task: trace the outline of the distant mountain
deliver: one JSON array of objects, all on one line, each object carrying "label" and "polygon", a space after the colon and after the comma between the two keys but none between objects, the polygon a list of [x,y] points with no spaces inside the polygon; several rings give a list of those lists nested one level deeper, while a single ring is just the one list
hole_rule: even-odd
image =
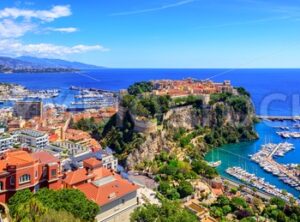
[{"label": "distant mountain", "polygon": [[23,72],[68,72],[84,70],[97,69],[103,68],[104,67],[100,67],[77,62],[73,62],[57,59],[36,58],[34,57],[23,56],[21,57],[16,58],[4,57],[0,57],[0,73],[2,72],[6,73]]},{"label": "distant mountain", "polygon": [[23,61],[17,59],[6,57],[0,57],[0,67],[9,69],[13,69],[30,68],[37,68],[39,67],[29,62]]},{"label": "distant mountain", "polygon": [[99,69],[103,68],[103,67],[87,64],[82,63],[78,62],[74,62],[58,59],[39,58],[26,56],[20,56],[22,57],[17,57],[17,59],[26,62],[28,62],[45,67],[58,68],[66,68],[82,70],[95,69]]}]

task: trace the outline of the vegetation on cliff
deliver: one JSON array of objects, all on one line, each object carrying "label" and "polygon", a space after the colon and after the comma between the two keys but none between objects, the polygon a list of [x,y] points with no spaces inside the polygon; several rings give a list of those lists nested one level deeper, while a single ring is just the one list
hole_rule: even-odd
[{"label": "vegetation on cliff", "polygon": [[[157,120],[158,130],[158,135],[160,132],[170,149],[176,148],[181,148],[188,156],[203,155],[208,149],[226,144],[256,139],[257,135],[253,129],[254,121],[254,112],[249,93],[244,88],[237,88],[235,93],[220,93],[210,95],[209,104],[204,103],[204,98],[201,96],[192,96],[173,98],[173,99],[168,96],[160,96],[149,93],[155,88],[151,82],[141,82],[134,84],[128,88],[128,93],[122,95],[121,106],[128,110],[121,126],[117,127],[115,117],[105,126],[103,131],[100,136],[102,139],[102,144],[110,146],[124,159],[131,154],[133,150],[139,149],[148,136],[134,131],[134,123],[132,115],[142,117],[149,121]],[[189,118],[187,122],[176,115],[176,108],[186,108],[186,113],[185,118]],[[145,161],[152,161],[158,153],[154,153],[153,158]],[[175,110],[173,115],[165,116],[173,110]],[[142,164],[143,159],[139,159],[136,164]],[[190,124],[188,128],[184,125]]]},{"label": "vegetation on cliff", "polygon": [[151,92],[152,91],[154,87],[152,83],[153,82],[145,81],[141,81],[143,82],[139,82],[132,84],[134,85],[129,86],[128,91],[129,94],[132,95],[136,95],[134,96],[140,95],[147,92]]},{"label": "vegetation on cliff", "polygon": [[129,94],[123,97],[122,101],[122,105],[130,110],[131,114],[151,119],[155,118],[159,121],[163,120],[162,119],[162,115],[168,111],[169,111],[170,107],[170,102],[171,100],[169,96],[143,95],[145,96],[136,96]]},{"label": "vegetation on cliff", "polygon": [[108,122],[105,126],[101,134],[102,139],[100,144],[104,147],[108,146],[114,150],[115,151],[118,158],[121,162],[126,159],[126,158],[133,150],[138,149],[139,149],[140,145],[145,141],[145,137],[143,134],[135,132],[133,129],[134,126],[129,114],[128,112],[123,120],[122,127],[117,127],[116,124],[116,116],[113,116]]}]

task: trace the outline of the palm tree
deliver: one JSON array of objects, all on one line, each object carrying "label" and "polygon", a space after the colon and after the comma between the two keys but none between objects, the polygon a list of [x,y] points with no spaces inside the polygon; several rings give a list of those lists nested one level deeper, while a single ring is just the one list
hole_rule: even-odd
[{"label": "palm tree", "polygon": [[48,210],[42,203],[35,198],[33,198],[26,202],[24,203],[17,208],[15,217],[15,221],[35,221],[47,212]]}]

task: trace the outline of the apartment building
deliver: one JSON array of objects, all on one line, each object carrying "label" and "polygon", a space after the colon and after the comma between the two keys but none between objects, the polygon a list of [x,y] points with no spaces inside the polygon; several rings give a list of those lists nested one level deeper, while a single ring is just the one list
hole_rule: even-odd
[{"label": "apartment building", "polygon": [[15,137],[9,134],[6,134],[4,133],[0,135],[0,153],[1,153],[11,148],[12,148],[15,143]]},{"label": "apartment building", "polygon": [[49,143],[49,138],[48,134],[38,131],[30,129],[21,129],[23,130],[18,130],[13,132],[13,133],[16,137],[18,142],[22,145],[27,145],[28,147],[32,147],[38,149],[44,149]]}]

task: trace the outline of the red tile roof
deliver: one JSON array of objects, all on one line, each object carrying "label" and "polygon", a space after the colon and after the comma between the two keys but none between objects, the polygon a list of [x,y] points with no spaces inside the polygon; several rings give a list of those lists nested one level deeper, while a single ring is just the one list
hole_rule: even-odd
[{"label": "red tile roof", "polygon": [[38,151],[40,152],[36,152],[32,154],[31,154],[33,158],[39,161],[39,162],[43,164],[47,164],[57,162],[55,163],[59,162],[59,159],[55,157],[49,153],[45,151]]},{"label": "red tile roof", "polygon": [[87,173],[86,169],[82,168],[75,171],[72,171],[66,174],[66,176],[64,180],[64,183],[71,186],[76,184],[79,183],[86,181],[90,178],[94,176],[92,175],[88,176]]},{"label": "red tile roof", "polygon": [[91,200],[95,202],[100,206],[106,205],[107,204],[115,200],[135,191],[139,188],[138,186],[124,179],[119,175],[110,175],[114,177],[114,180],[105,184],[98,186],[96,184],[92,183],[87,183],[79,185],[73,188],[76,188],[85,193],[86,197]]},{"label": "red tile roof", "polygon": [[15,150],[13,151],[9,151],[4,154],[3,159],[0,160],[0,172],[4,171],[4,170],[8,164],[9,165],[21,166],[29,164],[33,164],[35,160],[33,158],[29,153],[25,151]]},{"label": "red tile roof", "polygon": [[[111,170],[107,169],[103,167],[100,167],[93,170],[88,174],[86,169],[82,168],[75,171],[70,172],[66,174],[66,178],[64,179],[64,183],[74,188],[78,189],[84,193],[88,199],[92,200],[98,204],[98,205],[102,206],[114,200],[122,197],[137,190],[138,186],[124,179],[118,174],[115,173]],[[89,159],[89,161],[93,162],[96,160]],[[89,178],[93,182],[87,182]]]},{"label": "red tile roof", "polygon": [[101,166],[102,162],[101,164],[101,161],[97,160],[97,159],[92,157],[92,158],[87,159],[83,161],[83,165],[86,166],[92,167],[93,168]]},{"label": "red tile roof", "polygon": [[113,173],[109,170],[101,167],[102,168],[99,168],[95,169],[88,174],[87,170],[85,168],[81,168],[75,171],[72,171],[66,174],[66,178],[64,179],[64,183],[71,186],[80,183],[87,181],[89,179],[96,179],[108,176],[112,174]]}]

